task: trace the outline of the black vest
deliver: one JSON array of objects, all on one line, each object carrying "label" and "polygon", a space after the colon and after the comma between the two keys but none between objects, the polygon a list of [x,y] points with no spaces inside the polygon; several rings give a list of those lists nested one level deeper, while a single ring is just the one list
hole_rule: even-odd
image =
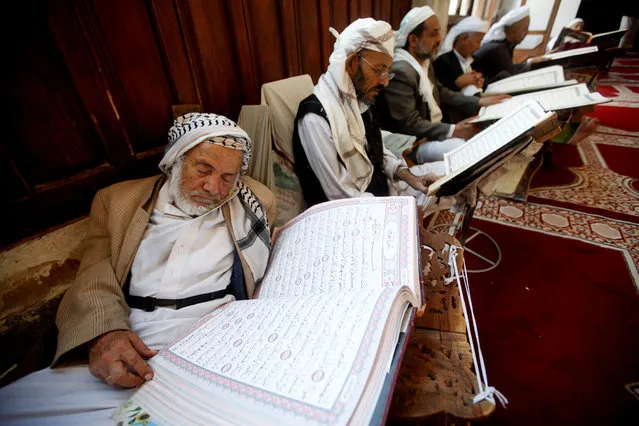
[{"label": "black vest", "polygon": [[[293,136],[293,151],[295,162],[295,171],[299,179],[305,201],[308,207],[328,200],[317,177],[311,168],[306,154],[300,140],[298,130],[298,121],[308,113],[320,115],[328,122],[326,112],[314,93],[300,103],[295,121]],[[366,152],[374,167],[372,178],[370,183],[366,190],[376,196],[389,196],[389,189],[387,179],[383,171],[383,144],[381,132],[375,121],[370,108],[362,116],[365,127],[365,136],[367,141]],[[317,141],[317,143],[332,143],[332,141]],[[339,162],[343,165],[342,159],[338,157]]]}]

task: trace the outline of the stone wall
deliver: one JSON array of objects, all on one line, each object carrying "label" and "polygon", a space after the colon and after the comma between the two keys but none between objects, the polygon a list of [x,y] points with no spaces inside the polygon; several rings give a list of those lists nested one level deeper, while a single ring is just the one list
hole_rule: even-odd
[{"label": "stone wall", "polygon": [[[0,384],[6,382],[9,377],[21,375],[31,370],[45,366],[50,359],[51,351],[55,346],[55,314],[62,296],[73,280],[79,265],[82,242],[84,238],[87,219],[85,218],[41,236],[19,244],[0,253],[0,345],[3,349],[0,353]],[[41,344],[46,340],[46,348]]]}]

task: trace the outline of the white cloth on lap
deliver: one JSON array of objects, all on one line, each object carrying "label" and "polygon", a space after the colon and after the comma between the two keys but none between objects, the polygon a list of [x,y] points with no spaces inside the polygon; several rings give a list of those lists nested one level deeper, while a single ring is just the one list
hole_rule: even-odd
[{"label": "white cloth on lap", "polygon": [[421,144],[417,149],[417,163],[420,164],[441,161],[444,159],[444,154],[453,150],[464,144],[464,139],[458,138],[451,138],[440,141],[427,141]]}]

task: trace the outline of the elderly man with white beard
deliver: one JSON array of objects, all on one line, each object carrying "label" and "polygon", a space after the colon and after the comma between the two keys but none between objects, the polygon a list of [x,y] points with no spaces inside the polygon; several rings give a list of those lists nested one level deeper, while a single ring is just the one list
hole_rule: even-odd
[{"label": "elderly man with white beard", "polygon": [[267,188],[245,176],[251,153],[251,142],[247,134],[232,121],[215,114],[193,113],[177,118],[169,133],[169,143],[159,167],[164,174],[140,180],[122,182],[97,192],[91,209],[84,253],[76,279],[63,298],[56,318],[59,334],[53,367],[34,373],[0,390],[0,416],[3,424],[112,424],[112,411],[131,396],[132,388],[154,378],[145,360],[186,331],[195,321],[229,301],[250,298],[264,274],[270,250],[269,222],[275,215],[273,196]]}]

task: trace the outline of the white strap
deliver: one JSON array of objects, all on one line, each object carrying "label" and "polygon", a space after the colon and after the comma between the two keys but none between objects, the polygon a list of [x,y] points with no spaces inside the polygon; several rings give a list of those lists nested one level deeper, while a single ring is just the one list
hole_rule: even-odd
[{"label": "white strap", "polygon": [[[483,400],[487,400],[494,404],[496,397],[505,409],[508,402],[505,396],[493,387],[488,385],[487,375],[480,344],[478,332],[472,304],[469,282],[466,268],[464,263],[461,276],[456,261],[458,251],[462,247],[452,246],[450,248],[448,261],[451,272],[451,277],[445,279],[445,284],[449,284],[450,282],[457,281],[459,288],[459,293],[463,310],[473,362],[475,366],[479,392],[473,399],[473,403],[477,403]],[[464,292],[468,298],[468,311]],[[475,350],[475,343],[476,341],[477,350]],[[472,328],[471,323],[469,319],[472,319]]]}]

